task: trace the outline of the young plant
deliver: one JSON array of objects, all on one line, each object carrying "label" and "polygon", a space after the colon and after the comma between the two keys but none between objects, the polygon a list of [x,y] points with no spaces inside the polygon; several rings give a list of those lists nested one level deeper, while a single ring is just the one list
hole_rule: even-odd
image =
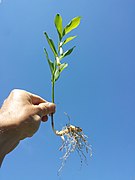
[{"label": "young plant", "polygon": [[[52,102],[55,103],[55,84],[56,82],[59,78],[62,72],[69,65],[66,63],[62,63],[62,61],[65,57],[70,55],[73,51],[75,47],[74,45],[70,50],[64,51],[63,46],[75,38],[77,37],[75,36],[70,36],[66,38],[64,37],[67,35],[74,29],[78,27],[80,23],[81,17],[79,16],[74,18],[64,27],[63,28],[62,22],[62,18],[60,14],[55,15],[54,23],[58,34],[58,45],[57,49],[52,39],[48,36],[47,32],[44,32],[44,34],[52,52],[55,60],[51,61],[50,59],[47,51],[45,47],[44,50],[45,54],[49,65],[51,73],[52,96]],[[61,137],[62,141],[62,145],[59,150],[63,150],[66,152],[65,153],[62,158],[62,163],[61,167],[59,171],[61,170],[70,154],[76,150],[81,158],[81,163],[84,159],[86,162],[86,158],[84,150],[88,153],[90,150],[90,155],[92,155],[91,152],[91,147],[88,142],[87,140],[87,136],[83,134],[82,128],[72,125],[69,123],[59,131],[55,129],[54,124],[54,116],[55,115],[51,114],[51,121],[52,129],[56,135]]]}]

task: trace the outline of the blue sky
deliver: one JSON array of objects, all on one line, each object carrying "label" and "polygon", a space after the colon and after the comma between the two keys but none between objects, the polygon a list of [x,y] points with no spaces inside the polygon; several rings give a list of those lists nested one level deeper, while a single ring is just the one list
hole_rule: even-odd
[{"label": "blue sky", "polygon": [[56,96],[57,112],[55,118],[56,127],[59,129],[68,122],[63,112],[67,111],[71,118],[71,123],[81,127],[88,136],[93,148],[93,157],[88,159],[88,166],[83,165],[80,170],[80,159],[76,153],[72,154],[62,172],[61,177],[57,177],[57,171],[60,165],[60,158],[62,154],[58,149],[61,144],[61,140],[53,134],[49,120],[46,124],[42,124],[39,130],[33,138],[22,141],[18,147],[5,158],[2,169],[0,171],[0,180],[31,180],[43,179],[52,180],[56,179],[95,180],[135,180],[135,114],[135,19],[135,0],[85,0],[81,1],[73,0],[64,1],[58,0],[3,0],[0,6],[0,105],[12,89],[17,88],[23,89],[37,94],[48,100],[51,100],[50,72],[43,51],[43,47],[49,49],[44,36],[42,32],[47,31],[52,38],[57,40],[53,20],[56,14],[61,13],[65,25],[69,20],[78,15],[82,16],[82,20],[81,25],[71,35],[77,34],[79,37],[69,44],[66,48],[76,45],[76,48],[71,57],[67,57],[64,61],[69,63],[69,67],[63,73],[56,86]]}]

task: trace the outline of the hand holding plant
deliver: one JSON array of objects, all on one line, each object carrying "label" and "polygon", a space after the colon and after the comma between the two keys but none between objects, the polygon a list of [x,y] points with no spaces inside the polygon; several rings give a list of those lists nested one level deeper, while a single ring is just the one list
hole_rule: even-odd
[{"label": "hand holding plant", "polygon": [[[46,38],[54,57],[54,61],[51,61],[47,51],[45,47],[44,50],[50,69],[51,73],[52,95],[52,101],[54,104],[55,100],[55,84],[56,82],[59,78],[62,72],[69,65],[66,63],[62,63],[62,61],[65,57],[70,55],[73,51],[75,47],[75,46],[70,49],[66,51],[64,51],[63,46],[75,38],[77,37],[75,36],[70,36],[66,38],[64,37],[68,34],[74,29],[78,27],[80,23],[81,17],[76,17],[72,19],[68,25],[63,28],[62,21],[62,17],[58,14],[57,14],[54,21],[55,25],[58,35],[59,39],[58,41],[58,45],[57,50],[52,38],[51,40],[46,32],[44,34]],[[86,157],[84,151],[85,150],[86,150],[87,154],[89,150],[91,156],[91,147],[88,142],[87,140],[87,136],[83,134],[82,128],[71,125],[70,123],[64,127],[63,127],[61,131],[55,130],[54,123],[54,117],[52,113],[51,115],[51,122],[52,128],[54,132],[56,135],[61,137],[62,141],[62,145],[59,150],[64,150],[65,152],[64,156],[62,158],[62,165],[60,169],[58,170],[60,171],[64,165],[66,160],[72,152],[77,151],[81,159],[81,163],[83,159],[84,160],[86,161]]]}]

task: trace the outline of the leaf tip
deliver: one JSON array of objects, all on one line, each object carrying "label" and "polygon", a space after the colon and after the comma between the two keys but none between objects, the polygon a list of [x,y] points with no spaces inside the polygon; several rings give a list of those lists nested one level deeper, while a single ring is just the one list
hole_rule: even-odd
[{"label": "leaf tip", "polygon": [[56,16],[60,16],[59,12],[58,14],[57,12]]},{"label": "leaf tip", "polygon": [[44,35],[47,35],[47,32],[44,32]]}]

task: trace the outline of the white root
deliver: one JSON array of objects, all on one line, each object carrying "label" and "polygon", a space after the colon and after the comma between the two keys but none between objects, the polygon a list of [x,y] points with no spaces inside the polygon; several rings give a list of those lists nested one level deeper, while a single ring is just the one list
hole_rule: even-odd
[{"label": "white root", "polygon": [[58,149],[61,151],[65,151],[65,152],[62,158],[62,163],[60,169],[58,171],[58,175],[64,166],[68,157],[70,156],[70,154],[76,150],[79,155],[79,156],[81,160],[81,165],[83,161],[86,163],[87,163],[87,159],[85,153],[85,152],[88,153],[90,152],[90,156],[92,156],[92,152],[91,145],[88,143],[87,138],[89,138],[85,135],[80,127],[75,127],[77,126],[71,125],[70,124],[66,126],[60,131],[55,131],[55,134],[59,136],[61,136],[62,142],[62,146]]}]

